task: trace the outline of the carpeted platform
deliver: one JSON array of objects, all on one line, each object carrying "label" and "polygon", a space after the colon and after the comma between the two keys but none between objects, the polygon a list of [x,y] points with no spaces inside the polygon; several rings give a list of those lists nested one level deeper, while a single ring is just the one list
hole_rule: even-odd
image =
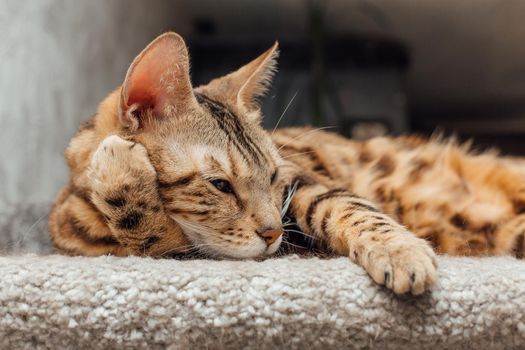
[{"label": "carpeted platform", "polygon": [[[366,348],[389,349],[525,349],[525,262],[506,257],[477,259],[440,257],[440,284],[432,292],[419,297],[397,297],[384,288],[374,285],[364,271],[345,258],[323,259],[290,256],[262,261],[160,260],[133,257],[129,258],[102,257],[94,258],[22,254],[20,249],[0,258],[0,349],[122,349],[133,348],[164,349],[267,349],[282,348],[291,349]],[[18,222],[28,232],[21,218]],[[15,221],[5,217],[4,223]]]}]

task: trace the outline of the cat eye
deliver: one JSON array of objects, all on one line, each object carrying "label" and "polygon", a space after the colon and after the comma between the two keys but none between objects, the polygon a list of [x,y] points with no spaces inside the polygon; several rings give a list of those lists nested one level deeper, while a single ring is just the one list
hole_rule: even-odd
[{"label": "cat eye", "polygon": [[226,193],[234,193],[233,189],[231,185],[227,180],[219,179],[214,179],[216,180],[211,180],[210,183],[220,191]]},{"label": "cat eye", "polygon": [[279,170],[275,170],[273,174],[271,176],[271,183],[272,185],[275,181],[277,177],[278,171]]}]

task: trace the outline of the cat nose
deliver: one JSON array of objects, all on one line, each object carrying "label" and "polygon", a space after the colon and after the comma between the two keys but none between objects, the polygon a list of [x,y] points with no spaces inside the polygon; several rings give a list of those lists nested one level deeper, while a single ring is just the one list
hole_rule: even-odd
[{"label": "cat nose", "polygon": [[276,228],[276,229],[269,227],[268,227],[258,231],[257,232],[257,233],[265,242],[268,246],[275,242],[283,233],[283,229],[281,228]]}]

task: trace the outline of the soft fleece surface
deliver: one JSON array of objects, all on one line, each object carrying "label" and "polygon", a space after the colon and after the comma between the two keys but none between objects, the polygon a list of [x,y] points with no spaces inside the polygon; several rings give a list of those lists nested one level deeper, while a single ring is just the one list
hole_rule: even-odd
[{"label": "soft fleece surface", "polygon": [[388,291],[373,284],[363,270],[345,258],[327,259],[288,257],[263,261],[218,261],[200,260],[184,261],[105,257],[90,258],[19,254],[0,257],[0,349],[71,348],[107,349],[142,348],[192,349],[197,348],[223,349],[306,348],[448,349],[455,348],[498,349],[525,348],[525,262],[509,258],[466,259],[441,257],[440,262],[440,283],[432,292],[418,298],[396,297]]}]

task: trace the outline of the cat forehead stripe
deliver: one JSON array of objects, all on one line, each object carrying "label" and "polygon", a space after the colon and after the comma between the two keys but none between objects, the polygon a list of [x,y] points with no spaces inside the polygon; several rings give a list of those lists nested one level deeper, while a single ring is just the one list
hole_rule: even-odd
[{"label": "cat forehead stripe", "polygon": [[221,129],[227,136],[230,141],[234,144],[246,161],[250,162],[252,160],[258,165],[262,165],[265,158],[265,155],[245,131],[244,128],[239,119],[233,112],[221,103],[211,99],[207,96],[200,93],[195,93],[197,101],[202,105],[209,110]]}]

